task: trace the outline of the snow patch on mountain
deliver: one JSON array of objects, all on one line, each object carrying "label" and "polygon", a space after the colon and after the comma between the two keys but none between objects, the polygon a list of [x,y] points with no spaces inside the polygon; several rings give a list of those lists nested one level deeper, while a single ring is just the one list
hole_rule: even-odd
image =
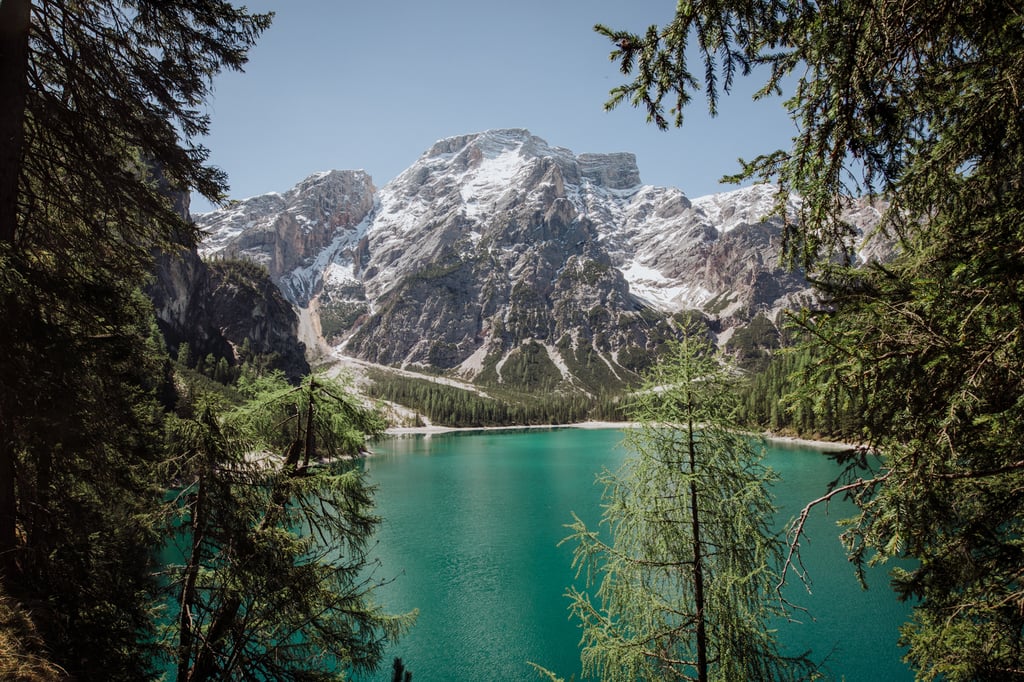
[{"label": "snow patch on mountain", "polygon": [[342,284],[359,282],[355,272],[353,252],[360,240],[364,237],[372,222],[372,212],[353,229],[337,233],[331,243],[317,254],[313,261],[307,265],[296,268],[282,277],[279,282],[279,286],[287,298],[294,303],[308,301],[314,297],[324,283]]},{"label": "snow patch on mountain", "polygon": [[486,158],[472,171],[466,173],[458,184],[460,188],[459,192],[465,208],[465,214],[469,219],[480,220],[493,210],[495,200],[510,188],[513,180],[522,167],[523,162],[518,148],[501,150],[499,154],[492,158]]},{"label": "snow patch on mountain", "polygon": [[622,275],[630,285],[630,291],[639,299],[660,310],[674,311],[701,307],[715,295],[703,286],[681,284],[677,281],[666,277],[659,271],[636,262],[633,262],[622,268]]},{"label": "snow patch on mountain", "polygon": [[[529,338],[542,345],[564,379],[586,367],[608,366],[593,382],[627,377],[634,369],[630,362],[658,344],[665,331],[651,326],[653,308],[670,328],[669,314],[699,308],[722,333],[759,312],[772,313],[808,289],[803,277],[778,267],[780,219],[774,216],[776,187],[759,184],[690,200],[680,189],[642,185],[634,154],[575,154],[519,129],[505,129],[441,139],[380,191],[361,172],[335,171],[313,174],[288,192],[249,199],[203,218],[201,226],[210,233],[203,252],[243,256],[265,262],[287,297],[298,306],[319,305],[336,346],[370,361],[396,365],[431,366],[442,371],[501,376],[511,353]],[[789,219],[797,218],[798,200],[785,206]]]},{"label": "snow patch on mountain", "polygon": [[[773,185],[762,183],[739,189],[698,197],[692,203],[695,209],[703,213],[706,221],[721,233],[727,233],[739,226],[759,223],[775,213],[775,205],[778,198],[778,189]],[[799,209],[799,202],[791,197],[786,207],[787,217],[795,220]]]},{"label": "snow patch on mountain", "polygon": [[233,241],[246,232],[266,223],[271,217],[284,210],[287,204],[285,198],[277,192],[273,192],[243,200],[232,202],[224,208],[208,213],[193,216],[200,229],[203,236],[198,246],[199,255],[205,258],[223,251]]}]

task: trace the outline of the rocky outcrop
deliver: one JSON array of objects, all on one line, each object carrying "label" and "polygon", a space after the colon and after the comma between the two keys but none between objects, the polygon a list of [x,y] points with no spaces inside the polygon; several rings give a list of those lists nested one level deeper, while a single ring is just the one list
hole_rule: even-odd
[{"label": "rocky outcrop", "polygon": [[[201,260],[196,250],[182,244],[175,252],[156,254],[153,280],[146,290],[153,303],[159,325],[170,348],[175,352],[181,343],[188,343],[195,357],[224,357],[233,365],[238,359],[238,352],[244,345],[255,354],[268,356],[272,367],[280,369],[293,379],[309,372],[309,366],[305,358],[304,347],[297,339],[298,321],[295,312],[263,269],[246,261],[225,261],[209,264]],[[179,200],[184,215],[189,215],[186,197]]]},{"label": "rocky outcrop", "polygon": [[244,258],[264,265],[286,296],[296,305],[305,306],[318,289],[317,259],[330,247],[339,248],[338,239],[348,236],[357,243],[359,226],[373,210],[375,189],[369,175],[362,171],[331,171],[313,174],[284,194],[274,193],[235,202],[226,208],[201,217],[199,222],[207,236],[199,245],[204,258]]},{"label": "rocky outcrop", "polygon": [[630,153],[616,153],[612,154],[581,154],[576,158],[582,177],[600,186],[610,189],[628,190],[640,186],[641,182],[635,155]]},{"label": "rocky outcrop", "polygon": [[[318,173],[287,193],[246,200],[225,211],[200,217],[200,225],[211,235],[202,252],[209,258],[228,252],[266,263],[289,300],[302,307],[314,299],[324,335],[338,352],[381,364],[416,367],[491,383],[507,383],[510,358],[521,370],[525,354],[568,385],[595,393],[616,382],[628,382],[684,320],[700,319],[724,341],[732,331],[756,318],[770,320],[810,290],[802,274],[781,268],[779,257],[782,221],[770,217],[776,198],[772,187],[755,186],[691,200],[678,189],[643,186],[633,154],[576,154],[514,128],[449,138],[432,145],[413,165],[371,197],[372,183],[357,172]],[[294,246],[297,224],[310,241]],[[797,205],[786,208],[795,217]]]}]

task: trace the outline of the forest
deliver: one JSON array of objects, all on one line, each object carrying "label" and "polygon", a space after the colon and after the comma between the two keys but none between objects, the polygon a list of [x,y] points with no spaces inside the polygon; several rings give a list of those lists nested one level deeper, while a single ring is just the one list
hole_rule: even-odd
[{"label": "forest", "polygon": [[[766,575],[791,575],[801,535],[799,517],[788,538],[765,537],[757,512],[767,508],[761,491],[769,476],[734,437],[739,427],[807,434],[850,442],[843,475],[807,509],[844,496],[859,510],[841,532],[853,569],[895,558],[912,560],[892,572],[892,590],[916,605],[899,638],[918,680],[1024,680],[1024,333],[1024,110],[1024,11],[1007,0],[831,2],[698,0],[677,5],[669,21],[639,34],[597,24],[624,82],[610,90],[606,108],[627,105],[669,136],[698,102],[714,114],[740,78],[758,81],[757,98],[775,98],[798,127],[791,146],[744,161],[732,181],[773,183],[781,218],[790,195],[800,197],[798,220],[786,220],[783,247],[788,265],[806,272],[818,291],[816,304],[790,313],[777,346],[765,325],[751,329],[748,382],[736,387],[703,350],[686,345],[648,377],[673,390],[639,392],[626,402],[535,400],[529,410],[426,382],[379,380],[378,397],[405,401],[429,417],[461,424],[558,422],[621,416],[643,422],[635,465],[609,480],[609,522],[624,530],[614,546],[595,544],[590,528],[575,526],[578,565],[608,576],[595,595],[576,594],[570,612],[585,631],[581,668],[604,679],[812,679],[806,660],[782,660],[764,631],[748,626],[773,614]],[[0,0],[0,562],[0,678],[18,680],[270,679],[323,680],[388,668],[384,648],[413,626],[417,613],[388,614],[373,603],[373,586],[392,577],[368,553],[377,524],[372,493],[356,461],[368,437],[383,432],[384,418],[343,382],[314,374],[290,383],[257,353],[236,364],[165,342],[146,292],[158,254],[178,253],[201,238],[173,198],[192,191],[215,203],[226,201],[227,179],[200,142],[211,124],[205,109],[217,75],[241,69],[273,18],[221,0],[155,1]],[[876,235],[897,245],[890,261],[859,263],[857,235],[841,216],[852,200],[879,197],[886,201]],[[644,606],[657,597],[636,567],[672,561],[690,576],[671,591],[686,624]],[[669,526],[647,525],[638,508],[672,500]],[[717,574],[739,582],[728,595],[703,578]],[[730,386],[710,396],[699,390],[713,378]],[[641,554],[671,545],[671,557]],[[644,486],[672,494],[644,498]],[[683,573],[654,576],[661,586]]]}]

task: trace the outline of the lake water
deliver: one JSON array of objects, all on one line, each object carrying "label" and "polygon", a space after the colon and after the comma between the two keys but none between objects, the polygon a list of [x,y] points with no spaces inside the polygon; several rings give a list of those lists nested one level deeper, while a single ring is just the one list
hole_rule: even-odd
[{"label": "lake water", "polygon": [[[365,466],[376,489],[377,510],[384,519],[376,552],[394,582],[379,590],[379,598],[393,613],[419,608],[420,616],[412,631],[395,646],[375,679],[390,680],[390,657],[400,656],[417,681],[541,680],[526,661],[536,661],[567,679],[579,671],[579,628],[568,617],[565,589],[573,580],[570,545],[557,546],[574,511],[594,529],[600,518],[602,489],[594,484],[595,474],[605,467],[615,470],[624,456],[621,430],[558,429],[393,437],[376,442]],[[802,623],[780,623],[780,638],[793,654],[811,649],[813,660],[824,661],[828,675],[851,682],[913,680],[897,645],[898,627],[910,611],[888,588],[885,568],[869,573],[869,591],[862,591],[839,543],[836,521],[850,514],[850,505],[832,504],[828,517],[820,509],[808,525],[808,536],[803,542],[805,563],[813,581],[811,594],[798,584],[787,594],[810,612],[798,615]],[[767,461],[784,479],[775,488],[781,526],[808,501],[821,495],[838,468],[816,449],[770,446]]]}]

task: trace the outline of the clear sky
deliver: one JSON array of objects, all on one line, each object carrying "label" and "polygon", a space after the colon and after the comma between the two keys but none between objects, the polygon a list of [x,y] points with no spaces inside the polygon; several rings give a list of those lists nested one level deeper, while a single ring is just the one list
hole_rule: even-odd
[{"label": "clear sky", "polygon": [[[760,82],[739,83],[732,96],[721,102],[719,116],[710,119],[704,101],[693,101],[683,128],[663,132],[645,121],[644,113],[625,105],[609,113],[602,108],[610,89],[626,80],[608,58],[612,46],[592,29],[596,22],[641,33],[650,23],[662,24],[673,15],[673,0],[361,0],[247,0],[251,11],[275,11],[275,22],[252,51],[244,73],[225,73],[217,78],[208,108],[212,133],[201,142],[211,150],[210,162],[228,172],[232,199],[288,189],[313,172],[332,169],[365,169],[380,188],[409,166],[438,139],[496,128],[525,128],[554,146],[566,147],[576,153],[634,152],[644,184],[679,187],[691,198],[731,188],[717,184],[720,176],[738,170],[737,160],[788,146],[794,130],[778,97],[754,103],[749,96]],[[193,213],[211,210],[205,199],[193,197]]]}]

